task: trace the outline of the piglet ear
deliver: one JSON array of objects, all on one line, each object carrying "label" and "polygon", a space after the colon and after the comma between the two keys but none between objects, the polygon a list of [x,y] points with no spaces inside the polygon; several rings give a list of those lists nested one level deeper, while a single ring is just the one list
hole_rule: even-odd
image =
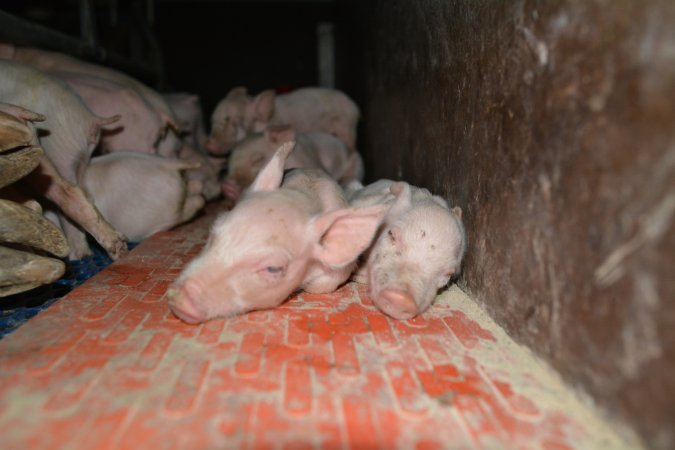
[{"label": "piglet ear", "polygon": [[105,127],[119,121],[121,119],[121,115],[118,114],[113,116],[107,117],[97,117],[94,121],[90,126],[87,138],[88,143],[95,145],[99,144],[98,143],[99,135],[100,130]]},{"label": "piglet ear", "polygon": [[294,140],[296,135],[295,131],[292,127],[287,125],[288,126],[271,127],[264,130],[264,135],[266,139],[270,142],[274,144],[281,144],[290,141]]},{"label": "piglet ear", "polygon": [[231,98],[236,97],[243,96],[247,95],[247,88],[242,86],[238,86],[231,89],[226,96],[226,98]]},{"label": "piglet ear", "polygon": [[285,163],[288,156],[295,146],[295,141],[290,141],[280,146],[270,160],[259,173],[251,186],[250,190],[254,192],[259,191],[272,191],[278,189],[281,184],[283,177]]},{"label": "piglet ear", "polygon": [[411,207],[412,197],[410,186],[407,182],[394,182],[390,187],[390,191],[396,198],[389,211],[389,215],[398,215]]},{"label": "piglet ear", "polygon": [[329,212],[315,218],[310,224],[310,232],[314,247],[313,255],[317,260],[330,267],[336,269],[344,267],[357,259],[359,255],[369,247],[381,224],[388,207],[384,205],[376,205],[371,207],[359,208],[347,208]]},{"label": "piglet ear", "polygon": [[103,117],[97,118],[96,125],[103,128],[104,127],[111,124],[118,122],[121,118],[121,114],[117,114],[109,117]]},{"label": "piglet ear", "polygon": [[20,120],[24,124],[29,121],[31,122],[42,121],[46,120],[45,116],[16,105],[4,103],[0,111],[11,115],[15,118]]},{"label": "piglet ear", "polygon": [[171,129],[178,133],[182,131],[174,119],[174,118],[163,112],[161,114],[160,112],[160,117],[161,121],[165,124],[165,133],[168,133],[169,129]]},{"label": "piglet ear", "polygon": [[266,90],[257,95],[253,100],[253,110],[255,119],[261,122],[269,122],[274,112],[276,95],[275,90]]}]

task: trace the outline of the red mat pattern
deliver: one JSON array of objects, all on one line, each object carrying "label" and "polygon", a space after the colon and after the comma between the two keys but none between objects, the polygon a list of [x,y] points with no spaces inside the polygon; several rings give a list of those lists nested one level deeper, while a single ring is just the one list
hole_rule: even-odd
[{"label": "red mat pattern", "polygon": [[[171,282],[203,245],[214,212],[178,230],[158,234],[0,342],[0,432],[3,449],[339,449],[540,448],[554,450],[570,448],[588,433],[585,425],[554,406],[543,407],[517,390],[510,371],[493,368],[516,364],[491,332],[445,301],[436,305],[423,317],[404,322],[389,319],[375,309],[362,286],[348,284],[332,295],[298,295],[279,308],[191,327],[175,319],[168,309],[164,295]],[[487,345],[500,361],[485,365],[479,358]],[[541,382],[524,367],[520,375],[528,384]]]}]

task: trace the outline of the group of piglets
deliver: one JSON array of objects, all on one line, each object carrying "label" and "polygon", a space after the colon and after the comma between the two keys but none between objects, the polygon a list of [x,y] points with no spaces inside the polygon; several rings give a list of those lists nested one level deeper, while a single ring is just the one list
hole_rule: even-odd
[{"label": "group of piglets", "polygon": [[[458,272],[467,245],[459,208],[449,209],[445,201],[427,191],[402,182],[382,180],[365,187],[353,178],[344,189],[337,183],[345,181],[317,167],[299,167],[288,170],[286,165],[296,151],[302,150],[298,141],[289,141],[278,147],[254,177],[234,208],[218,217],[214,223],[204,249],[183,271],[168,292],[170,307],[176,316],[188,323],[195,324],[219,317],[226,317],[256,310],[276,307],[298,290],[314,293],[330,293],[352,277],[355,281],[368,283],[373,301],[381,311],[395,319],[409,319],[425,311],[432,303],[438,291]],[[265,139],[272,134],[262,133]]]},{"label": "group of piglets", "polygon": [[44,213],[63,228],[69,244],[71,258],[78,259],[90,253],[85,233],[91,234],[114,259],[126,252],[126,240],[136,241],[190,219],[209,200],[224,195],[234,208],[217,218],[205,248],[186,268],[169,291],[171,310],[188,324],[278,306],[298,289],[313,293],[330,293],[350,278],[369,284],[371,297],[379,310],[396,319],[409,319],[426,310],[439,290],[459,271],[466,241],[459,208],[450,209],[443,199],[406,183],[385,180],[363,187],[363,161],[355,146],[359,108],[348,96],[336,90],[309,87],[278,95],[272,89],[251,96],[245,87],[233,87],[212,113],[210,136],[205,132],[198,97],[184,93],[161,94],[125,74],[57,53],[0,43],[0,110],[19,119],[34,132],[28,145],[42,146],[45,156],[37,169],[24,179],[28,190],[49,200],[54,209]]},{"label": "group of piglets", "polygon": [[1,43],[0,48],[0,110],[11,114],[34,130],[31,145],[43,147],[45,155],[39,167],[23,180],[20,187],[26,196],[47,199],[45,214],[64,230],[70,249],[70,258],[79,259],[91,253],[85,233],[91,234],[113,259],[126,252],[126,240],[138,242],[154,232],[165,230],[194,216],[206,201],[222,195],[219,174],[225,159],[209,157],[205,149],[207,138],[198,97],[186,94],[161,94],[123,73],[58,53]]},{"label": "group of piglets", "polygon": [[286,94],[278,95],[272,90],[264,91],[252,97],[244,87],[235,87],[216,106],[211,118],[211,133],[205,145],[210,154],[228,156],[227,173],[222,187],[225,197],[235,203],[244,189],[250,186],[259,172],[271,159],[279,145],[292,140],[296,142],[296,148],[285,164],[287,168],[321,169],[343,186],[353,181],[363,180],[363,161],[356,148],[356,131],[360,113],[356,103],[338,90],[314,87],[301,88]]}]

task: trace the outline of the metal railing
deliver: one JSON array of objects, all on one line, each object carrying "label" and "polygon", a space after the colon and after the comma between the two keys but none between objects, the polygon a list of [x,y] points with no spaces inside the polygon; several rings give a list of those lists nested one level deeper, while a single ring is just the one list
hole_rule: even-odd
[{"label": "metal railing", "polygon": [[80,21],[81,37],[75,37],[19,17],[4,11],[0,10],[0,39],[21,46],[28,46],[65,53],[78,58],[105,65],[122,71],[151,85],[156,85],[161,82],[161,67],[159,54],[150,59],[154,64],[130,58],[110,51],[100,46],[97,40],[93,8],[90,0],[80,0]]}]

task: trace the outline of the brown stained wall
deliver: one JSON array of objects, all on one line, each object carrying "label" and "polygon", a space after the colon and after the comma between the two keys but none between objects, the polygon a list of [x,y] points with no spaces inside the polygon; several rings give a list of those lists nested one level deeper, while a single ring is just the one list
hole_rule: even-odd
[{"label": "brown stained wall", "polygon": [[597,403],[633,423],[652,448],[675,448],[675,1],[594,0],[542,2],[526,1],[384,0],[352,3],[363,19],[366,85],[362,142],[370,178],[401,178],[430,189],[463,208],[470,244],[461,282],[513,336],[549,360],[572,383],[590,393]]}]

